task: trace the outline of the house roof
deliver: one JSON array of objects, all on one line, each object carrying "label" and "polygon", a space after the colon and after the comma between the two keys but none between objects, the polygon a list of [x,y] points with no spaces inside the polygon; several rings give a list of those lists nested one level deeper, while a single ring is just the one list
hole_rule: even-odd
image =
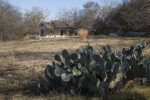
[{"label": "house roof", "polygon": [[52,20],[54,21],[50,21],[57,27],[68,27],[70,26],[66,23],[68,22],[56,20]]},{"label": "house roof", "polygon": [[54,29],[55,28],[53,24],[50,22],[43,22],[40,24],[45,25],[46,28],[50,29]]},{"label": "house roof", "polygon": [[51,22],[43,22],[39,24],[40,26],[43,25],[48,29],[62,30],[70,30],[72,28],[66,23],[68,22],[56,20],[52,20]]}]

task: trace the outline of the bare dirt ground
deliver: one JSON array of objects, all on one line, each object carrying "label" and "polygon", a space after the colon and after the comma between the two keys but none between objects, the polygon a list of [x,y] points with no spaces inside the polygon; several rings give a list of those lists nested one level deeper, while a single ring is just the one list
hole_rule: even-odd
[{"label": "bare dirt ground", "polygon": [[[18,98],[22,96],[22,94],[18,96],[23,89],[28,88],[28,84],[29,85],[37,80],[39,75],[45,76],[44,75],[44,70],[46,67],[46,63],[53,61],[54,59],[55,54],[61,54],[62,49],[67,49],[70,53],[74,51],[80,47],[86,45],[86,42],[77,38],[53,38],[49,39],[38,40],[22,41],[2,42],[0,44],[0,100],[8,99],[17,100],[21,100],[16,98]],[[135,43],[140,40],[138,39],[114,38],[90,38],[89,40],[94,47],[95,47],[95,51],[101,51],[101,46],[103,46],[109,44],[112,46],[112,51],[116,50],[120,51],[123,48],[129,48],[130,45],[135,45]],[[147,46],[144,52],[146,54],[150,54],[150,39],[141,39],[143,42],[143,40],[147,41]],[[28,99],[22,99],[25,100],[30,100]],[[12,94],[12,93],[16,93],[17,94]]]}]

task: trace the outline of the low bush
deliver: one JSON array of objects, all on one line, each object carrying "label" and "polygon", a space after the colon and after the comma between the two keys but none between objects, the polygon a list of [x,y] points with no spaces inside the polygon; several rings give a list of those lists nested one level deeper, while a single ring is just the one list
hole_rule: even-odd
[{"label": "low bush", "polygon": [[88,34],[88,30],[83,28],[81,28],[77,30],[77,34],[80,35],[81,39],[84,40],[86,39]]}]

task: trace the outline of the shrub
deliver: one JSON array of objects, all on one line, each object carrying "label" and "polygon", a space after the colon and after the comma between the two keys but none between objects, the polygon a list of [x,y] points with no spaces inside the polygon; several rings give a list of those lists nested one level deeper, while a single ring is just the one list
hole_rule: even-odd
[{"label": "shrub", "polygon": [[88,30],[83,28],[81,28],[77,30],[77,34],[79,34],[81,38],[81,39],[85,40],[86,39],[88,34]]},{"label": "shrub", "polygon": [[146,47],[146,43],[144,42],[138,42],[137,41],[136,46],[131,45],[129,49],[127,51],[124,47],[121,52],[117,51],[113,52],[112,53],[110,45],[104,46],[102,47],[102,51],[98,53],[93,52],[93,47],[87,41],[88,45],[84,47],[82,46],[78,49],[77,49],[75,53],[69,54],[67,50],[62,50],[62,55],[63,59],[58,55],[56,53],[55,58],[55,62],[54,62],[47,64],[47,68],[45,70],[45,75],[48,81],[48,84],[44,83],[39,85],[39,88],[42,90],[52,89],[65,91],[70,93],[73,95],[79,94],[90,93],[96,94],[100,96],[104,96],[104,95],[112,90],[116,92],[120,90],[120,88],[128,81],[126,80],[131,80],[137,78],[137,77],[141,78],[145,78],[145,76],[150,83],[150,59],[143,56],[143,54],[142,50]]}]

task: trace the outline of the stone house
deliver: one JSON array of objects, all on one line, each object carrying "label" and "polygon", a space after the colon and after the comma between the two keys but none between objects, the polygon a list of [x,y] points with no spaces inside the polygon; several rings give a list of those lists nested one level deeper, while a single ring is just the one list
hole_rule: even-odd
[{"label": "stone house", "polygon": [[70,35],[72,29],[71,28],[65,21],[53,20],[50,22],[41,22],[39,25],[39,35],[41,36],[56,37],[66,36]]}]

